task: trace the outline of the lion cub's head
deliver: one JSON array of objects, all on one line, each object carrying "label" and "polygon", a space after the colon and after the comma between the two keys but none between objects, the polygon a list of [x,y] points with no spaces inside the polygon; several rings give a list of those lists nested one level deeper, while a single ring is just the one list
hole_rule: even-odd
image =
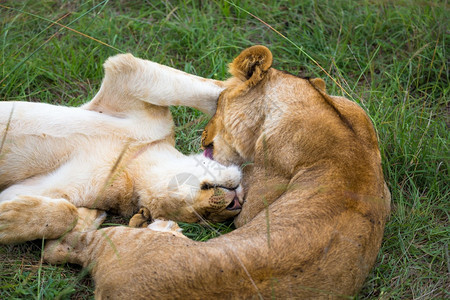
[{"label": "lion cub's head", "polygon": [[[282,160],[281,165],[286,164],[286,168],[294,168],[301,163],[307,164],[331,152],[333,148],[333,143],[347,143],[353,139],[370,147],[370,152],[378,153],[378,142],[370,120],[362,109],[355,103],[343,97],[331,96],[326,93],[324,80],[317,78],[303,78],[272,68],[272,54],[268,48],[258,45],[246,49],[239,54],[228,67],[233,77],[224,82],[225,89],[219,96],[216,113],[205,128],[202,137],[202,144],[205,154],[226,165],[266,160],[268,157]],[[254,157],[257,152],[262,157]]]},{"label": "lion cub's head", "polygon": [[153,183],[154,191],[160,191],[159,194],[148,195],[147,199],[141,199],[141,205],[148,208],[153,219],[161,218],[190,223],[207,221],[214,222],[220,222],[234,217],[240,213],[243,200],[243,191],[240,184],[242,175],[238,167],[234,166],[224,166],[201,154],[184,157],[174,161],[166,162],[156,175]]},{"label": "lion cub's head", "polygon": [[239,164],[253,160],[254,144],[259,135],[264,119],[262,116],[264,113],[261,99],[267,97],[263,82],[267,81],[267,74],[272,64],[272,54],[265,46],[253,46],[243,51],[230,65],[230,73],[234,76],[225,82],[226,89],[221,94],[219,98],[216,113],[207,125],[202,134],[202,145],[206,155],[226,165],[235,164]]}]

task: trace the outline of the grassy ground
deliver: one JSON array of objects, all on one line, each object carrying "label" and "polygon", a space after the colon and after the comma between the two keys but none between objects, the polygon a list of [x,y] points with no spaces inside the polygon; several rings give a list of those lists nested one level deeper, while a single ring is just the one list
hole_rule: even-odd
[{"label": "grassy ground", "polygon": [[[102,62],[110,55],[126,52],[202,76],[223,79],[227,77],[227,63],[245,47],[255,44],[264,44],[273,51],[275,67],[293,73],[325,78],[329,92],[347,96],[360,104],[371,116],[378,131],[383,158],[385,175],[392,194],[392,214],[378,259],[358,298],[363,299],[419,299],[450,298],[449,281],[450,265],[448,247],[450,237],[449,222],[449,129],[450,123],[449,86],[448,23],[449,7],[446,1],[405,0],[319,1],[236,1],[239,8],[229,1],[133,1],[129,0],[105,1],[94,0],[88,1],[25,0],[21,1],[0,1],[0,100],[22,100],[77,105],[90,99],[98,89],[102,76]],[[75,266],[53,267],[41,263],[41,241],[15,246],[0,246],[0,298],[92,298],[93,282]],[[188,108],[172,108],[177,125],[177,145],[184,153],[198,151],[200,133],[207,120],[200,113]],[[191,238],[205,240],[216,233],[198,226],[183,225]],[[259,17],[285,36],[277,34],[249,13]],[[220,225],[218,229],[225,232],[230,230],[230,226]],[[338,85],[325,75],[324,70],[337,81]]]}]

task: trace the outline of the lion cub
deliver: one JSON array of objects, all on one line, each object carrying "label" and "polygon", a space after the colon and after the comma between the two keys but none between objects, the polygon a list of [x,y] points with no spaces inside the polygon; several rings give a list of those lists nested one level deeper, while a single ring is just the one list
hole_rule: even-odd
[{"label": "lion cub", "polygon": [[174,148],[174,124],[168,105],[188,105],[210,114],[215,110],[216,101],[223,88],[214,80],[205,79],[126,54],[109,58],[105,64],[105,77],[99,91],[92,101],[80,107],[67,107],[38,103],[16,102],[0,102],[0,222],[0,244],[18,243],[40,238],[55,239],[75,226],[78,214],[76,207],[88,207],[130,216],[142,207],[148,208],[153,218],[165,218],[177,221],[194,222],[207,220],[216,222],[231,218],[240,212],[242,203],[241,174],[236,166],[226,167],[202,155],[185,156]]}]

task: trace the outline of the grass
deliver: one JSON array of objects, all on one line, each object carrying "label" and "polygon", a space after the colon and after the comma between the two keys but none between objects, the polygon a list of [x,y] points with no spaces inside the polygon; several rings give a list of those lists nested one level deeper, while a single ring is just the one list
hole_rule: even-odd
[{"label": "grass", "polygon": [[[421,299],[450,298],[449,283],[450,264],[448,246],[450,238],[449,221],[449,153],[448,144],[450,132],[448,29],[449,7],[447,1],[404,0],[392,1],[375,0],[349,1],[235,1],[174,1],[88,1],[24,0],[26,1],[0,1],[0,100],[36,101],[69,105],[78,105],[90,99],[96,93],[102,78],[102,64],[107,57],[124,51],[198,75],[219,79],[227,78],[227,65],[240,50],[254,44],[265,44],[274,54],[274,67],[294,73],[325,78],[329,93],[343,95],[359,103],[370,115],[378,132],[386,179],[392,194],[392,216],[386,228],[384,240],[375,266],[357,299]],[[92,298],[93,282],[74,266],[55,267],[42,264],[40,241],[16,246],[0,246],[0,298]],[[177,126],[177,148],[186,153],[198,151],[200,133],[207,119],[194,109],[179,107],[172,110]],[[200,226],[183,224],[190,238],[205,240],[217,234]],[[247,13],[251,12],[288,38],[284,38]],[[225,232],[231,230],[230,225],[218,225],[218,230]],[[331,75],[333,81],[312,59]]]}]

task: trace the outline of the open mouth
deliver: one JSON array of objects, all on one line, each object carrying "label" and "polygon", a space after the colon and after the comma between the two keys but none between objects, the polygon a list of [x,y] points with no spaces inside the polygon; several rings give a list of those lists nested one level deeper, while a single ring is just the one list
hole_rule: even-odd
[{"label": "open mouth", "polygon": [[239,199],[237,195],[236,195],[231,202],[226,208],[228,210],[234,210],[241,209],[242,207],[239,201]]}]

